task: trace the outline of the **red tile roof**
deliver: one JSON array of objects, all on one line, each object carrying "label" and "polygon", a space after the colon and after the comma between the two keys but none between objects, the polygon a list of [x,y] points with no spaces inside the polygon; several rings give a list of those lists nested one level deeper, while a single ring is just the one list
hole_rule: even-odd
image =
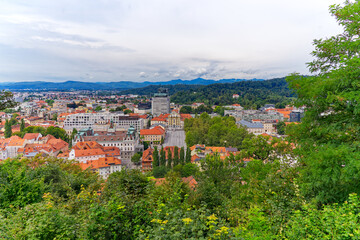
[{"label": "red tile roof", "polygon": [[161,127],[159,126],[157,126],[151,129],[141,129],[140,131],[140,135],[163,135],[165,134],[165,130]]},{"label": "red tile roof", "polygon": [[96,160],[90,160],[85,163],[79,163],[79,166],[84,170],[88,168],[92,169],[92,170],[101,168],[108,167],[111,165],[121,165],[121,160],[113,157],[106,157],[104,158],[100,158]]},{"label": "red tile roof", "polygon": [[38,139],[38,138],[40,134],[41,133],[26,133],[23,138],[24,139],[29,140],[33,140]]}]

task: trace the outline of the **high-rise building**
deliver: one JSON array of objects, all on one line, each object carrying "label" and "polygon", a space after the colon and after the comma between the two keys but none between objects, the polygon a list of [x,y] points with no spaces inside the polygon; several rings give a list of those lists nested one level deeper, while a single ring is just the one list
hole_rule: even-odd
[{"label": "high-rise building", "polygon": [[170,113],[170,97],[167,88],[159,88],[158,93],[155,93],[153,97],[152,98],[152,114],[153,116],[157,116],[161,114],[166,114]]}]

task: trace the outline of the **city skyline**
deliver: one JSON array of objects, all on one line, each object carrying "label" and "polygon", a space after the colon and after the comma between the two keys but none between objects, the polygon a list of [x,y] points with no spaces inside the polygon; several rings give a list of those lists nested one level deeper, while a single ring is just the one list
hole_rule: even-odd
[{"label": "city skyline", "polygon": [[26,1],[4,1],[0,10],[0,57],[0,82],[25,81],[65,81],[69,80],[94,82],[129,81],[141,82],[148,81],[166,81],[174,79],[191,79],[200,78],[216,80],[234,78],[242,79],[283,77],[292,72],[308,74],[305,63],[311,60],[312,43],[314,39],[325,38],[338,33],[342,30],[328,11],[329,4],[343,3],[337,0],[327,1],[259,1],[254,2],[236,1],[101,1],[94,2],[82,1],[69,1],[53,2],[36,0],[30,3]]}]

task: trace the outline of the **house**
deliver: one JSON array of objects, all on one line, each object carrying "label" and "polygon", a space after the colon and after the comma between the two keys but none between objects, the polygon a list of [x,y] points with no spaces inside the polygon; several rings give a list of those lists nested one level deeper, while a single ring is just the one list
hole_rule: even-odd
[{"label": "house", "polygon": [[263,123],[255,121],[256,122],[249,122],[245,120],[242,120],[235,123],[239,126],[238,127],[242,126],[246,128],[249,133],[252,133],[256,135],[259,135],[265,132],[264,126]]},{"label": "house", "polygon": [[140,138],[143,142],[147,142],[152,145],[160,145],[163,140],[165,137],[166,132],[164,128],[160,126],[156,126],[150,129],[141,129],[140,132]]},{"label": "house", "polygon": [[69,155],[68,159],[70,160],[74,160],[78,162],[85,162],[91,160],[96,160],[100,158],[110,157],[114,157],[115,158],[120,159],[120,150],[119,148],[110,146],[111,147],[105,147],[101,145],[95,141],[87,141],[85,142],[79,142],[74,146],[73,147],[69,153]]},{"label": "house", "polygon": [[26,139],[28,143],[39,143],[39,141],[42,137],[42,134],[40,133],[26,133],[23,138],[24,139]]},{"label": "house", "polygon": [[17,136],[13,136],[9,138],[11,139],[10,140],[6,147],[7,153],[8,151],[8,156],[9,158],[13,158],[17,156],[18,155],[18,151],[20,148],[24,148],[24,147],[27,142],[28,141]]},{"label": "house", "polygon": [[152,170],[153,154],[154,149],[153,149],[149,147],[149,148],[144,151],[142,157],[142,170],[145,171],[150,171]]},{"label": "house", "polygon": [[79,165],[83,170],[90,168],[93,172],[97,172],[103,179],[107,179],[108,177],[111,173],[121,171],[122,168],[120,159],[112,157],[106,157],[104,158],[100,158],[96,160],[88,160],[84,162],[80,162]]}]

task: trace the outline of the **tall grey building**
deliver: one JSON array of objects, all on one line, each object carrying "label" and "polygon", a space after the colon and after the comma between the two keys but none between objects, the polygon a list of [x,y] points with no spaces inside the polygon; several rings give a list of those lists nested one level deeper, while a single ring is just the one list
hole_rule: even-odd
[{"label": "tall grey building", "polygon": [[170,97],[168,91],[168,89],[164,88],[159,88],[158,93],[155,93],[153,97],[152,98],[152,114],[153,116],[157,116],[161,114],[166,114],[170,113]]}]

